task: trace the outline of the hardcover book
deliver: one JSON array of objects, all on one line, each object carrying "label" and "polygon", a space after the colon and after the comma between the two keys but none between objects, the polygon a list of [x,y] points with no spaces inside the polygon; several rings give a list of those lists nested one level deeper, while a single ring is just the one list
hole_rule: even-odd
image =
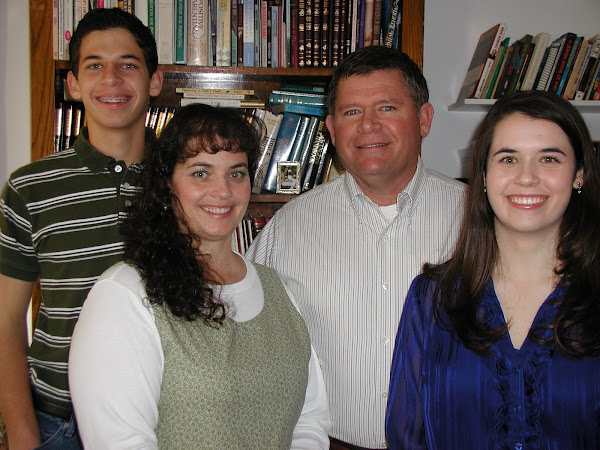
[{"label": "hardcover book", "polygon": [[562,95],[565,99],[570,100],[574,98],[577,87],[581,79],[583,72],[583,68],[589,57],[592,45],[592,42],[588,39],[582,38],[582,44],[579,52],[572,66],[571,74],[566,84],[564,91]]},{"label": "hardcover book", "polygon": [[458,96],[458,100],[469,98],[481,98],[486,79],[489,74],[498,50],[502,41],[506,26],[505,24],[499,23],[483,33],[480,37],[476,47],[460,90]]},{"label": "hardcover book", "polygon": [[187,54],[186,56],[188,65],[195,65],[204,66],[208,65],[208,47],[210,34],[208,28],[208,0],[189,0],[187,14],[188,18],[187,23],[188,34],[187,39]]},{"label": "hardcover book", "polygon": [[507,50],[509,46],[510,38],[506,37],[502,42],[498,52],[491,69],[490,74],[484,86],[482,97],[487,99],[491,98],[492,93],[498,79],[499,73],[502,67],[502,63],[504,59]]},{"label": "hardcover book", "polygon": [[266,131],[261,141],[258,160],[257,161],[252,190],[253,193],[260,194],[263,187],[275,143],[283,117],[283,115],[277,115],[265,110],[262,119],[265,125]]},{"label": "hardcover book", "polygon": [[534,36],[531,44],[535,46],[526,72],[525,77],[521,86],[521,90],[527,91],[533,89],[535,80],[546,49],[550,40],[550,34],[545,32],[540,32]]},{"label": "hardcover book", "polygon": [[547,84],[546,90],[553,93],[557,93],[558,88],[567,64],[569,55],[573,48],[576,37],[577,37],[575,33],[568,32],[564,34],[559,38],[560,42],[560,45],[552,72]]},{"label": "hardcover book", "polygon": [[589,57],[587,62],[586,62],[582,77],[574,98],[574,100],[584,100],[584,97],[587,92],[592,80],[594,73],[594,69],[596,65],[596,62],[600,56],[600,33],[591,38],[592,44]]},{"label": "hardcover book", "polygon": [[289,157],[298,129],[300,125],[302,116],[291,113],[284,113],[275,144],[275,147],[271,156],[268,169],[265,178],[263,189],[272,192],[276,192],[277,178],[277,161],[287,161]]}]

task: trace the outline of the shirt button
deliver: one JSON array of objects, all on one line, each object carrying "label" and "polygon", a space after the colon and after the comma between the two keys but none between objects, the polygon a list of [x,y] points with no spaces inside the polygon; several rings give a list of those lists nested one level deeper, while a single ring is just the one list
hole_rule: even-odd
[{"label": "shirt button", "polygon": [[122,172],[123,168],[119,165],[116,165],[114,169],[115,172],[118,173]]},{"label": "shirt button", "polygon": [[130,207],[132,203],[130,200],[125,200],[124,204],[125,204],[126,207]]},{"label": "shirt button", "polygon": [[389,342],[389,338],[385,337],[382,339],[382,343],[384,344],[388,344]]},{"label": "shirt button", "polygon": [[388,397],[388,393],[386,392],[384,392],[381,394],[382,398],[386,398]]},{"label": "shirt button", "polygon": [[383,239],[385,240],[389,240],[389,236],[387,233],[383,235]]},{"label": "shirt button", "polygon": [[515,450],[522,450],[522,446],[523,447],[521,443],[516,443],[514,447]]},{"label": "shirt button", "polygon": [[130,184],[127,182],[126,181],[123,185],[124,188],[130,188]]},{"label": "shirt button", "polygon": [[388,283],[384,283],[382,286],[385,291],[388,291],[389,289],[389,285]]}]

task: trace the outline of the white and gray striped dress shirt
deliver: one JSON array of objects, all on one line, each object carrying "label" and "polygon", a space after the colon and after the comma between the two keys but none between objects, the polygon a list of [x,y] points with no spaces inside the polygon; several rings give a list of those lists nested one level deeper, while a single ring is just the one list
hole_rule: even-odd
[{"label": "white and gray striped dress shirt", "polygon": [[347,174],[304,194],[285,205],[259,234],[246,254],[250,259],[276,269],[297,300],[322,366],[329,398],[332,423],[332,437],[363,447],[386,448],[384,426],[390,366],[395,338],[405,296],[414,277],[420,273],[423,263],[444,261],[449,255],[455,241],[460,222],[465,184],[426,169],[419,158],[417,170],[412,180],[397,198],[398,216],[388,223],[380,208],[364,195],[354,179]]}]

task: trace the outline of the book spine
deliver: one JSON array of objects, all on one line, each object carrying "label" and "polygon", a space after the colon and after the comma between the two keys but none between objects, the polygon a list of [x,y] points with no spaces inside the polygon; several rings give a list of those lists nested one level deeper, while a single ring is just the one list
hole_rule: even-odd
[{"label": "book spine", "polygon": [[590,85],[584,97],[584,100],[592,100],[599,83],[600,83],[600,59],[598,62],[597,60],[594,70],[594,74],[591,81]]},{"label": "book spine", "polygon": [[521,86],[521,89],[526,91],[533,89],[533,88],[538,71],[544,56],[545,49],[547,48],[550,37],[549,33],[539,33],[534,40],[535,46],[525,77]]},{"label": "book spine", "polygon": [[[347,39],[346,41],[347,31],[349,0],[341,0],[340,7],[340,28],[339,49],[338,64],[343,60],[347,52]],[[333,66],[337,68],[337,65]]]},{"label": "book spine", "polygon": [[365,7],[364,24],[364,31],[363,46],[369,46],[373,45],[373,36],[374,6],[374,0],[365,0],[364,3]]},{"label": "book spine", "polygon": [[312,9],[313,13],[312,17],[313,21],[313,37],[312,42],[313,50],[312,59],[313,67],[319,67],[321,64],[321,33],[322,19],[321,15],[322,9],[322,0],[313,0],[313,7]]},{"label": "book spine", "polygon": [[568,100],[572,100],[574,98],[577,87],[581,79],[583,72],[583,68],[585,64],[589,57],[592,45],[592,41],[585,39],[583,43],[579,53],[573,65],[572,73],[568,81],[563,94],[563,97]]},{"label": "book spine", "polygon": [[230,1],[230,40],[231,44],[230,51],[230,66],[235,67],[238,65],[238,24],[238,0],[227,0]]},{"label": "book spine", "polygon": [[563,73],[564,73],[567,66],[567,62],[570,54],[573,49],[576,35],[572,33],[567,33],[560,53],[557,57],[554,73],[548,83],[547,91],[554,93],[557,93],[559,88]]},{"label": "book spine", "polygon": [[321,59],[320,66],[325,67],[330,67],[331,61],[331,47],[330,43],[331,39],[331,26],[332,22],[331,11],[331,5],[330,0],[322,0],[321,25]]},{"label": "book spine", "polygon": [[199,65],[204,66],[208,65],[208,1],[206,0],[189,0],[188,7],[188,19],[187,24],[188,30],[187,49],[187,53],[186,57],[188,65]]},{"label": "book spine", "polygon": [[174,24],[174,5],[172,1],[166,0],[159,0],[158,5],[158,36],[157,43],[159,64],[173,64],[174,60],[173,48]]},{"label": "book spine", "polygon": [[283,116],[273,114],[266,110],[263,120],[266,129],[266,133],[261,141],[258,161],[257,161],[252,188],[252,193],[260,194],[263,186],[273,150]]},{"label": "book spine", "polygon": [[186,0],[176,0],[175,5],[175,64],[186,64],[186,29],[185,25],[186,17]]},{"label": "book spine", "polygon": [[273,104],[271,107],[272,111],[278,113],[289,112],[297,114],[314,116],[321,117],[325,117],[327,114],[327,109],[322,107],[306,105],[286,103],[280,104]]},{"label": "book spine", "polygon": [[583,38],[582,36],[577,36],[576,40],[570,53],[568,57],[567,63],[557,90],[556,93],[561,96],[564,94],[564,90],[569,79],[573,72],[572,67],[573,69],[574,62],[580,51],[581,51]]},{"label": "book spine", "polygon": [[527,49],[524,59],[521,64],[520,73],[515,88],[513,92],[521,90],[527,71],[529,65],[534,51],[535,45],[530,44]]},{"label": "book spine", "polygon": [[243,65],[248,67],[255,66],[254,59],[254,4],[253,0],[243,0]]},{"label": "book spine", "polygon": [[589,57],[584,70],[580,83],[578,87],[575,95],[574,100],[583,100],[589,86],[592,80],[595,64],[598,59],[600,55],[600,36],[594,40],[591,48]]},{"label": "book spine", "polygon": [[305,52],[305,67],[312,67],[313,63],[313,1],[315,0],[305,0],[305,46],[304,44]]},{"label": "book spine", "polygon": [[381,22],[382,8],[383,0],[374,0],[373,26],[373,45],[377,46],[380,45],[381,29]]},{"label": "book spine", "polygon": [[[485,64],[473,95],[474,98],[481,98],[486,81],[489,75],[494,62],[495,57],[488,57]],[[496,55],[501,45],[506,27],[505,24],[500,24],[496,32],[489,54],[491,55]]]},{"label": "book spine", "polygon": [[292,162],[296,162],[300,161],[300,157],[302,152],[303,146],[308,134],[308,129],[311,119],[309,116],[302,116],[298,127],[290,153],[288,157],[287,161]]},{"label": "book spine", "polygon": [[289,56],[290,60],[290,67],[295,68],[299,68],[299,15],[298,0],[289,0],[290,9],[289,13],[290,27],[290,42],[289,46],[290,52]]},{"label": "book spine", "polygon": [[365,18],[366,6],[366,0],[358,0],[358,22],[357,27],[358,29],[357,34],[356,49],[361,49],[364,45]]},{"label": "book spine", "polygon": [[269,95],[269,103],[290,103],[294,104],[314,106],[323,107],[326,105],[326,100],[325,96],[319,95],[310,95],[306,94],[302,95],[298,95],[297,93],[285,93],[273,91]]},{"label": "book spine", "polygon": [[390,11],[390,17],[388,21],[388,26],[385,35],[385,46],[391,48],[393,44],[394,34],[395,34],[396,22],[400,5],[400,0],[392,0],[392,7]]},{"label": "book spine", "polygon": [[290,113],[285,113],[283,116],[278,135],[275,143],[275,147],[273,151],[263,186],[264,189],[271,192],[275,192],[277,179],[277,161],[287,161],[301,120],[301,116]]},{"label": "book spine", "polygon": [[237,0],[237,66],[243,66],[244,59],[243,55],[244,43],[244,0]]},{"label": "book spine", "polygon": [[331,67],[337,67],[340,61],[341,43],[341,0],[333,0],[333,5],[332,14],[333,18],[332,29],[332,35],[331,46],[332,50],[331,55]]},{"label": "book spine", "polygon": [[270,36],[271,48],[271,67],[277,67],[281,66],[280,59],[280,52],[279,37],[283,34],[280,28],[280,13],[281,7],[275,4],[271,6],[271,32]]},{"label": "book spine", "polygon": [[[156,40],[157,37],[156,18],[156,7],[155,0],[148,0],[148,27],[152,33]],[[189,1],[193,1],[195,0],[191,0]]]},{"label": "book spine", "polygon": [[231,66],[231,0],[217,0],[217,15],[216,46],[216,66]]},{"label": "book spine", "polygon": [[147,0],[136,0],[134,7],[134,11],[136,16],[145,26],[148,26],[148,5]]},{"label": "book spine", "polygon": [[306,21],[306,0],[297,0],[298,4],[298,34],[297,32],[298,40],[298,67],[302,68],[306,66],[305,61],[306,48],[305,45],[306,27],[305,29]]},{"label": "book spine", "polygon": [[536,88],[538,90],[545,90],[551,75],[552,69],[556,60],[559,49],[559,46],[554,42],[550,47],[547,58]]},{"label": "book spine", "polygon": [[52,22],[53,30],[52,28],[53,50],[53,59],[59,59],[59,4],[59,0],[53,0],[53,11]]}]

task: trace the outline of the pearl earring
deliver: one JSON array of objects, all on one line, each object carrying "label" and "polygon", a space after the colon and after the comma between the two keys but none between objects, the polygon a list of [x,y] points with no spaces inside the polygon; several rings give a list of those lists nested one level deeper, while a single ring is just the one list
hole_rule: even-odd
[{"label": "pearl earring", "polygon": [[582,192],[582,186],[580,182],[577,182],[578,187],[577,192],[579,194],[583,193]]}]

